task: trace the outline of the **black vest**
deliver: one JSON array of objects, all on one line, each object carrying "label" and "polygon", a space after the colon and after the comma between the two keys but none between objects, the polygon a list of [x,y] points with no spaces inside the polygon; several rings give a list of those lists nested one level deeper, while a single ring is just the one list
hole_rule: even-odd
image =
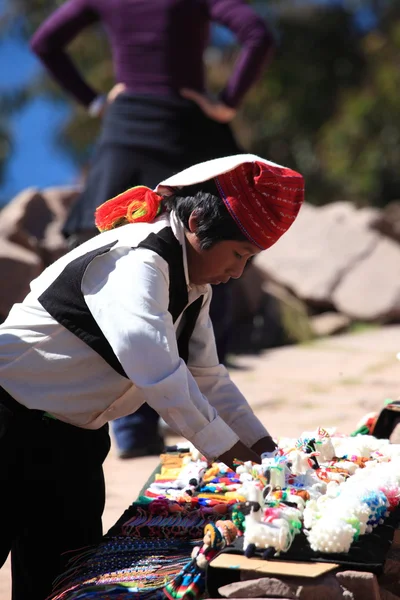
[{"label": "black vest", "polygon": [[[81,288],[81,282],[87,267],[95,257],[106,253],[114,246],[116,241],[89,252],[70,262],[46,290],[38,299],[47,312],[59,323],[88,345],[122,376],[127,377],[122,366],[105,336],[87,307]],[[188,302],[188,295],[183,263],[183,255],[181,246],[175,237],[170,227],[166,227],[156,234],[152,233],[136,247],[149,249],[157,253],[168,263],[170,280],[169,293],[169,309],[174,323],[184,310]],[[189,346],[189,341],[194,329],[203,301],[203,295],[185,309],[184,324],[177,341],[179,354],[184,361],[188,362]]]}]

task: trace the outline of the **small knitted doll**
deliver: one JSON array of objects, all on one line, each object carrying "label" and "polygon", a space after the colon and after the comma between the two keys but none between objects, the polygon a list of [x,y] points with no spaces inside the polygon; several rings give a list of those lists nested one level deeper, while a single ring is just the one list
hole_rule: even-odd
[{"label": "small knitted doll", "polygon": [[215,523],[210,523],[205,526],[202,546],[194,547],[192,554],[192,559],[173,580],[166,585],[164,589],[164,594],[171,600],[184,600],[197,599],[204,593],[205,587],[205,579],[206,569],[210,561],[227,545],[231,543],[235,540],[238,531],[232,521],[224,521],[220,520]]}]

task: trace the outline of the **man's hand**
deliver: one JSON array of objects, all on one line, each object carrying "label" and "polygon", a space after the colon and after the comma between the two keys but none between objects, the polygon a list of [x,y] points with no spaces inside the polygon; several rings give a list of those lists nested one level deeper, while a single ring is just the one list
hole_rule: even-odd
[{"label": "man's hand", "polygon": [[189,89],[181,89],[180,92],[184,98],[194,101],[204,113],[207,116],[215,121],[222,123],[228,123],[236,116],[236,110],[217,100],[212,99],[208,95]]},{"label": "man's hand", "polygon": [[237,459],[244,462],[247,461],[251,461],[260,464],[261,462],[260,455],[247,447],[240,440],[229,450],[221,455],[217,460],[222,462],[228,466],[233,468],[233,461]]},{"label": "man's hand", "polygon": [[276,450],[277,446],[273,439],[269,436],[265,436],[259,440],[253,445],[251,449],[257,454],[261,456],[263,453],[268,452],[272,452]]}]

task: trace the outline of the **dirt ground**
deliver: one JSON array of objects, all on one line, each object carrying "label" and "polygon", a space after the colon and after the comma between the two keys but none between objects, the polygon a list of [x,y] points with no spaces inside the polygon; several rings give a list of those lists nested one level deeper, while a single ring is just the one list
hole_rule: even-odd
[{"label": "dirt ground", "polygon": [[[286,347],[266,352],[260,355],[235,358],[231,374],[233,379],[247,398],[255,411],[274,437],[287,436],[297,437],[305,430],[313,430],[316,426],[335,427],[345,433],[350,433],[364,413],[380,410],[385,399],[400,397],[400,364],[395,355],[400,351],[400,325],[396,325],[333,337],[301,346]],[[104,531],[109,528],[136,497],[139,491],[158,462],[156,457],[122,461],[116,458],[114,447],[105,464],[106,479],[108,492],[104,521]],[[10,567],[9,560],[0,572],[0,600],[10,600]],[[170,437],[167,443],[175,443],[178,439]]]}]

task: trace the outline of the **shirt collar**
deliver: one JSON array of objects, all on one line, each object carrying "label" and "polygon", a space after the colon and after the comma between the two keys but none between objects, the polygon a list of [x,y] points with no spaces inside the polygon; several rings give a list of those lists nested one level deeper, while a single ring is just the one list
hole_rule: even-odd
[{"label": "shirt collar", "polygon": [[176,238],[179,242],[182,248],[183,258],[183,264],[186,283],[188,292],[192,291],[195,287],[200,293],[206,293],[207,285],[196,286],[196,285],[190,283],[189,276],[187,254],[185,231],[185,227],[178,217],[175,211],[173,209],[169,214],[171,228]]}]

